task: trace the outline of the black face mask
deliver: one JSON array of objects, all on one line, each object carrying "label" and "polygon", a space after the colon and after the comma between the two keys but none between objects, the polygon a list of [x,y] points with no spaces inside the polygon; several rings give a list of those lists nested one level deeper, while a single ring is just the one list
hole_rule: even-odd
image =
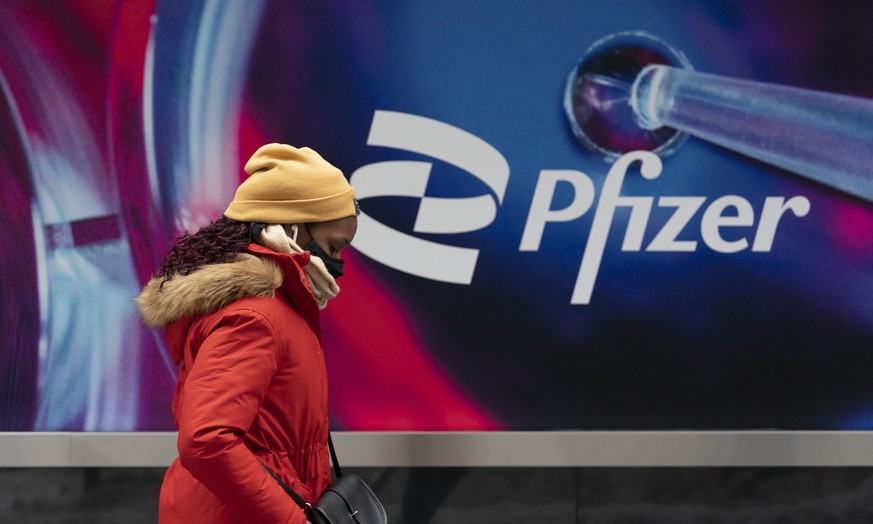
[{"label": "black face mask", "polygon": [[334,279],[338,279],[344,274],[343,271],[344,260],[328,256],[320,246],[315,241],[311,241],[307,248],[313,256],[319,257],[323,262],[328,272]]}]

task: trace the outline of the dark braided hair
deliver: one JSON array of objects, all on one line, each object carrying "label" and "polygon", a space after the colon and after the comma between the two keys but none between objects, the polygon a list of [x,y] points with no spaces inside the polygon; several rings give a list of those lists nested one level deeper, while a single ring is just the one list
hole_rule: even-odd
[{"label": "dark braided hair", "polygon": [[205,265],[232,261],[240,251],[250,243],[252,235],[250,225],[223,217],[205,226],[193,234],[185,233],[177,239],[175,243],[163,258],[161,266],[155,275],[167,281],[176,275],[187,275]]}]

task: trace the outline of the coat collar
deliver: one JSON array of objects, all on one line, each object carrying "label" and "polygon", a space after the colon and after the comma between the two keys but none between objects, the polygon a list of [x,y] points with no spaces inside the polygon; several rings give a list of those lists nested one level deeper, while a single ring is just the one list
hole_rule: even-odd
[{"label": "coat collar", "polygon": [[305,275],[304,268],[310,261],[310,253],[306,251],[292,254],[278,253],[256,243],[250,243],[245,251],[257,256],[263,260],[271,261],[279,267],[284,276],[283,284],[277,290],[292,304],[298,308],[315,333],[320,337],[319,310],[318,305],[310,289],[308,281]]},{"label": "coat collar", "polygon": [[303,269],[309,262],[309,253],[284,254],[275,252],[256,244],[251,244],[231,262],[204,266],[187,275],[177,275],[165,282],[162,278],[154,278],[148,282],[136,300],[141,315],[145,324],[152,328],[166,328],[168,339],[186,333],[191,321],[196,317],[210,314],[235,301],[247,297],[274,297],[277,293],[297,308],[320,340],[320,327],[318,306],[309,288]]}]

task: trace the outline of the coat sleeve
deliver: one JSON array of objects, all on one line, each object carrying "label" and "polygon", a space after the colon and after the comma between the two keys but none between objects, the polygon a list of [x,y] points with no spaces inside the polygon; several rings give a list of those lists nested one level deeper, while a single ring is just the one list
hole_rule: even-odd
[{"label": "coat sleeve", "polygon": [[277,367],[277,355],[273,328],[268,319],[256,311],[241,309],[227,312],[211,329],[200,347],[184,386],[184,393],[180,406],[178,447],[181,463],[242,522],[302,524],[306,522],[305,514],[263,468],[258,460],[243,443],[242,436],[253,422]]}]

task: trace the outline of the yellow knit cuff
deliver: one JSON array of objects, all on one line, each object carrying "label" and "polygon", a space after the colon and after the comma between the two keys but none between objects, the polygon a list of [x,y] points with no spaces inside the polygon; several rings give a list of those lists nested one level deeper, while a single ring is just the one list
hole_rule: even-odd
[{"label": "yellow knit cuff", "polygon": [[272,224],[282,224],[323,222],[357,215],[357,209],[355,205],[355,189],[350,187],[345,191],[331,196],[313,199],[288,201],[282,200],[268,201],[260,200],[234,201],[230,203],[224,215],[228,218],[242,222],[254,222]]}]

